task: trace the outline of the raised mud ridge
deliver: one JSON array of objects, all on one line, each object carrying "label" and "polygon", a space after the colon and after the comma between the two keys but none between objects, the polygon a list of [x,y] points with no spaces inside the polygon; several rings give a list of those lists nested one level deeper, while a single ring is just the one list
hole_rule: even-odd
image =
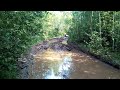
[{"label": "raised mud ridge", "polygon": [[78,46],[74,43],[71,44],[66,42],[68,41],[63,37],[59,38],[55,38],[44,41],[35,45],[23,56],[18,60],[19,72],[20,70],[19,77],[21,79],[120,79],[120,70],[117,69],[97,59],[86,52],[84,53],[81,51],[85,51],[81,49],[83,48],[77,47]]},{"label": "raised mud ridge", "polygon": [[[41,42],[36,45],[33,45],[35,46],[31,47],[30,51],[29,49],[26,54],[22,56],[20,56],[22,57],[18,59],[18,68],[20,72],[18,78],[23,79],[29,79],[31,77],[31,73],[32,73],[31,69],[34,64],[34,57],[35,57],[37,53],[41,53],[48,49],[49,48],[53,49],[56,50],[54,49],[61,50],[66,50],[70,51],[71,49],[67,44],[63,44],[61,43],[65,41],[66,43],[66,39],[63,37],[59,37],[61,38],[55,38],[51,39]],[[67,76],[63,75],[64,76],[67,78]]]}]

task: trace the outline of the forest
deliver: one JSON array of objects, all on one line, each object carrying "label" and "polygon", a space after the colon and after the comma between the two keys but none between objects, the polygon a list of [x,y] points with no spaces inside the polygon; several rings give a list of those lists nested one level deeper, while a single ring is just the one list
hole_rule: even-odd
[{"label": "forest", "polygon": [[111,64],[116,67],[120,68],[120,11],[1,11],[0,14],[0,78],[3,79],[7,79],[5,78],[11,79],[16,78],[17,74],[19,73],[17,69],[17,61],[19,57],[23,54],[32,46],[36,44],[45,40],[48,40],[55,37],[61,37],[65,35],[66,33],[69,37],[68,42],[71,42],[76,44],[81,48],[88,51],[89,52],[100,57],[104,58],[104,61]]}]

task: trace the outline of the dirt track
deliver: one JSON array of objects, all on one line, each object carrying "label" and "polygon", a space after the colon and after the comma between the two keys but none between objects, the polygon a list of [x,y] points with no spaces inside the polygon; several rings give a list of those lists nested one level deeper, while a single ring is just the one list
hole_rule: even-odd
[{"label": "dirt track", "polygon": [[120,79],[120,70],[119,70],[100,61],[90,56],[67,45],[63,44],[63,42],[59,41],[61,40],[57,38],[46,41],[45,41],[36,45],[32,47],[31,51],[26,55],[27,56],[23,59],[26,60],[22,65],[20,62],[19,66],[21,67],[20,72],[21,70],[20,77],[20,78],[25,79]]}]

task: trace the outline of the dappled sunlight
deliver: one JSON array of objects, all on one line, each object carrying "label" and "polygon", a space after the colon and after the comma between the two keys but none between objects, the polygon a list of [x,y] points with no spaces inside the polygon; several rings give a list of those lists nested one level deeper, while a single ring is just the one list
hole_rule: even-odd
[{"label": "dappled sunlight", "polygon": [[[30,78],[37,79],[54,79],[87,78],[107,78],[111,79],[116,78],[120,78],[120,21],[120,11],[1,11],[0,16],[0,23],[1,27],[0,32],[1,36],[0,40],[2,43],[0,46],[1,53],[0,58],[0,78],[16,78],[18,73],[19,73],[18,77],[22,79],[26,79]],[[104,63],[100,61],[106,62]]]},{"label": "dappled sunlight", "polygon": [[[40,78],[45,79],[62,79],[67,78],[71,79],[78,78],[92,78],[90,79],[99,78],[97,79],[102,78],[119,78],[120,74],[116,75],[115,73],[118,73],[118,71],[113,71],[111,67],[106,65],[101,62],[96,60],[93,58],[83,53],[78,53],[78,51],[65,51],[54,49],[56,50],[52,49],[48,48],[50,49],[48,49],[42,53],[37,54],[35,57],[35,64],[36,64],[33,69],[34,71],[34,72],[31,78],[36,78],[36,79]],[[95,62],[97,61],[97,63]],[[108,69],[110,70],[107,70]]]},{"label": "dappled sunlight", "polygon": [[[118,75],[114,77],[114,73],[118,73],[118,71],[113,71],[115,70],[110,69],[111,67],[106,65],[92,57],[87,55],[81,52],[76,51],[78,50],[68,51],[57,48],[60,46],[58,45],[53,46],[56,47],[53,49],[49,48],[41,53],[36,54],[34,58],[35,58],[36,67],[35,65],[34,68],[34,72],[37,72],[32,74],[34,75],[30,78],[35,78],[52,79],[64,79],[65,77],[70,79],[75,78],[107,78],[113,78],[117,77],[117,79],[120,75]],[[108,68],[109,70],[109,71],[107,70]]]},{"label": "dappled sunlight", "polygon": [[[35,73],[33,73],[33,78],[34,76],[34,74],[36,79],[37,78],[52,79],[62,79],[66,77],[66,79],[68,75],[69,77],[69,70],[71,67],[71,63],[72,59],[71,57],[72,53],[70,53],[67,51],[58,51],[51,49],[49,49],[45,51],[42,53],[38,54],[33,58],[35,58],[35,62],[36,66],[33,68]],[[39,75],[37,74],[39,74],[41,75]],[[36,74],[38,75],[36,75],[35,74]]]},{"label": "dappled sunlight", "polygon": [[97,74],[95,72],[89,71],[84,71],[84,73],[91,74]]},{"label": "dappled sunlight", "polygon": [[45,52],[37,54],[34,58],[38,60],[42,59],[47,60],[54,61],[63,60],[61,59],[65,56],[67,56],[71,57],[72,53],[68,53],[67,51],[65,52],[66,51],[62,52],[64,51],[58,51],[58,52],[54,50],[50,49],[46,50]]},{"label": "dappled sunlight", "polygon": [[[53,33],[54,34],[50,36],[51,38],[51,36],[54,37],[59,36],[59,37],[64,35],[69,29],[71,25],[72,21],[72,12],[70,11],[49,11],[48,10],[49,14],[47,18],[47,22],[43,24],[45,25],[43,25],[44,27],[43,28],[45,31],[49,31],[49,33],[44,33],[45,38],[48,39],[49,38],[48,34],[49,34]],[[46,29],[47,27],[47,30]]]},{"label": "dappled sunlight", "polygon": [[52,44],[48,43],[50,44],[49,48],[46,49],[42,51],[39,51],[34,57],[34,61],[33,72],[30,78],[43,79],[77,79],[81,78],[85,79],[87,78],[91,79],[98,78],[119,78],[120,76],[120,74],[116,75],[118,74],[115,74],[120,72],[116,70],[116,71],[108,65],[104,64],[104,63],[99,61],[91,56],[88,55],[75,49],[74,48],[70,50],[70,51],[65,48],[68,48],[67,45],[59,43],[60,39],[56,38],[52,39],[54,40],[50,40]]}]

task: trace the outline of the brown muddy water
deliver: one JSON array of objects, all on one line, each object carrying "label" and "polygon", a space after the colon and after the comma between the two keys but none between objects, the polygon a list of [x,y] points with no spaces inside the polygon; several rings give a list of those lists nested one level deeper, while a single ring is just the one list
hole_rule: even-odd
[{"label": "brown muddy water", "polygon": [[29,79],[120,79],[120,70],[117,69],[94,58],[84,53],[77,50],[73,49],[71,51],[60,49],[56,44],[54,49],[50,48],[47,49],[42,52],[38,53],[34,56],[34,59],[33,64],[31,68],[31,73]]}]

